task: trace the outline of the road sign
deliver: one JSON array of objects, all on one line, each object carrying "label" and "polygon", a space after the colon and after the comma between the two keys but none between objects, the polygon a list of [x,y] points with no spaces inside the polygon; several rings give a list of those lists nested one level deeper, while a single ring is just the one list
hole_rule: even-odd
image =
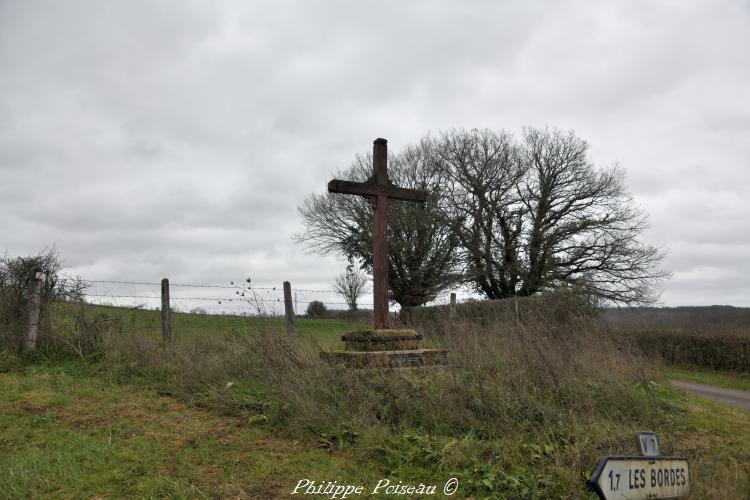
[{"label": "road sign", "polygon": [[658,438],[654,432],[646,431],[640,431],[636,433],[641,453],[643,456],[652,457],[656,457],[660,455],[660,448]]},{"label": "road sign", "polygon": [[690,488],[690,480],[688,463],[685,458],[671,457],[634,457],[610,456],[602,459],[593,477],[591,482],[601,499],[608,500],[618,499],[622,500],[674,498],[688,495]]}]

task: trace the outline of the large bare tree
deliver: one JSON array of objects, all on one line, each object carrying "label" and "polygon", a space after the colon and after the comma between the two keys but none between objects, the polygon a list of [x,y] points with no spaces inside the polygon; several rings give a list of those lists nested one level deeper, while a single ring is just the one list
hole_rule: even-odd
[{"label": "large bare tree", "polygon": [[626,304],[650,302],[655,298],[655,284],[669,274],[659,268],[663,255],[656,247],[641,242],[640,237],[646,226],[646,215],[635,205],[625,186],[625,174],[620,168],[596,169],[588,158],[588,144],[571,132],[545,129],[526,129],[523,136],[522,158],[527,174],[517,188],[524,207],[526,223],[523,245],[525,260],[524,278],[520,293],[527,296],[540,290],[575,284],[604,299]]},{"label": "large bare tree", "polygon": [[650,302],[655,298],[655,285],[668,274],[659,268],[663,253],[639,239],[646,225],[644,214],[636,207],[626,190],[623,171],[618,168],[596,169],[589,159],[587,143],[571,132],[565,134],[557,129],[525,129],[521,142],[516,141],[508,133],[485,130],[453,130],[432,141],[429,149],[447,184],[441,204],[454,232],[460,239],[467,281],[489,298],[531,295],[540,291],[569,286],[579,287],[601,298],[625,304]]},{"label": "large bare tree", "polygon": [[519,252],[519,241],[522,222],[522,210],[516,187],[524,172],[516,146],[509,134],[476,129],[470,130],[453,130],[430,142],[429,150],[433,163],[440,172],[444,184],[443,197],[440,204],[444,218],[459,241],[465,269],[465,281],[471,283],[483,294],[491,299],[508,297],[516,294],[522,277]]},{"label": "large bare tree", "polygon": [[[416,145],[407,147],[390,160],[392,177],[401,186],[429,191],[430,195],[424,209],[410,204],[395,204],[389,215],[389,273],[391,297],[405,307],[424,304],[457,281],[456,270],[461,270],[460,280],[490,299],[532,295],[542,291],[573,286],[603,299],[628,305],[654,301],[658,282],[669,274],[659,268],[664,253],[640,240],[647,220],[627,192],[624,172],[618,167],[604,169],[595,167],[589,158],[589,145],[573,133],[550,129],[527,128],[518,140],[505,131],[453,129],[436,137],[425,137]],[[366,200],[325,194],[310,196],[299,209],[308,230],[299,238],[322,252],[338,252],[351,259],[360,259],[367,270],[371,264],[371,213]],[[342,177],[363,182],[370,174],[371,158],[361,156]]]},{"label": "large bare tree", "polygon": [[[435,299],[438,294],[454,284],[461,276],[456,272],[458,240],[443,220],[439,205],[443,183],[427,151],[428,141],[423,141],[417,145],[407,146],[398,154],[389,156],[389,178],[401,187],[428,191],[428,198],[424,205],[405,203],[393,203],[388,215],[389,262],[389,298],[406,308],[421,305]],[[351,196],[340,196],[325,193],[310,195],[297,210],[307,229],[295,238],[322,254],[338,254],[370,271],[372,266],[372,210],[367,199]],[[370,155],[358,156],[348,169],[337,173],[335,177],[362,182],[372,174],[372,159]]]}]

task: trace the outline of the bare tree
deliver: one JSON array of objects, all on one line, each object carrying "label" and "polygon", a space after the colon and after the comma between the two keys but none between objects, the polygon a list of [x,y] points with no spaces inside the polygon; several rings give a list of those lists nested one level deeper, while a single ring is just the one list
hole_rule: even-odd
[{"label": "bare tree", "polygon": [[522,206],[515,187],[525,172],[512,138],[508,133],[474,129],[469,131],[463,130],[452,130],[431,143],[430,152],[444,179],[443,199],[441,205],[443,215],[453,233],[460,241],[462,256],[465,266],[465,279],[491,300],[515,295],[522,277],[518,244],[522,225]]},{"label": "bare tree", "polygon": [[655,296],[655,285],[669,274],[658,268],[664,254],[654,247],[641,242],[639,238],[646,226],[645,217],[635,206],[625,187],[623,171],[618,168],[598,169],[588,160],[588,143],[572,134],[557,130],[528,128],[519,144],[506,132],[451,130],[432,143],[431,152],[448,182],[443,205],[447,220],[460,240],[469,282],[490,299],[531,295],[541,291],[568,286],[579,287],[600,298],[626,304],[651,302]]},{"label": "bare tree", "polygon": [[[393,177],[397,184],[431,193],[424,207],[395,203],[389,216],[389,265],[390,297],[404,307],[419,306],[433,299],[440,292],[461,281],[491,299],[531,295],[546,290],[574,286],[600,298],[623,304],[640,304],[655,301],[658,283],[670,274],[660,269],[664,253],[640,240],[647,221],[626,190],[624,172],[616,167],[605,169],[595,167],[588,158],[588,144],[570,131],[526,128],[520,140],[503,131],[453,129],[434,138],[426,137],[390,160]],[[338,252],[350,259],[361,259],[365,270],[371,267],[371,213],[367,201],[354,196],[311,195],[299,209],[308,230],[298,238],[323,253]],[[370,174],[371,158],[361,156],[342,177],[363,182]]]},{"label": "bare tree", "polygon": [[357,305],[359,298],[369,291],[369,280],[367,275],[355,269],[350,265],[347,270],[336,277],[332,286],[334,291],[343,297],[348,306],[351,311],[357,310]]},{"label": "bare tree", "polygon": [[670,274],[659,268],[664,255],[658,249],[639,240],[641,234],[647,226],[645,214],[636,207],[625,186],[625,174],[620,168],[596,169],[588,158],[588,143],[572,134],[554,130],[527,129],[524,133],[522,159],[528,174],[518,186],[518,193],[524,207],[527,224],[523,232],[525,264],[521,295],[530,295],[540,290],[575,284],[602,298],[624,304],[646,303],[655,300],[655,285]]}]

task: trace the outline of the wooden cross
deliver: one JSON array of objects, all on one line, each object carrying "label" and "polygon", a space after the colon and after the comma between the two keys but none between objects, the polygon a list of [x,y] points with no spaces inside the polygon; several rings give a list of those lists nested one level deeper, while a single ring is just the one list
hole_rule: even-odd
[{"label": "wooden cross", "polygon": [[398,200],[424,203],[426,196],[425,192],[397,187],[389,181],[387,170],[387,143],[386,139],[379,138],[374,141],[373,152],[374,174],[365,182],[354,182],[334,179],[328,183],[328,192],[335,193],[354,194],[364,196],[369,199],[374,208],[373,221],[373,292],[374,296],[373,321],[375,329],[385,329],[389,327],[388,298],[388,264],[387,215],[391,200]]}]

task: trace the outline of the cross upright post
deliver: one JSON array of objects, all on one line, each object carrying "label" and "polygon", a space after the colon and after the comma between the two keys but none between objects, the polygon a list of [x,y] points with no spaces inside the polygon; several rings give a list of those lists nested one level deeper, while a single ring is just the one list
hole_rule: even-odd
[{"label": "cross upright post", "polygon": [[374,208],[373,221],[373,260],[372,264],[373,274],[373,323],[374,329],[387,329],[389,325],[388,296],[388,259],[387,216],[391,200],[398,200],[424,203],[426,196],[425,192],[397,187],[389,181],[387,169],[387,139],[377,138],[373,144],[373,175],[365,182],[354,182],[333,179],[328,185],[328,191],[332,193],[354,194],[364,196],[370,200]]},{"label": "cross upright post", "polygon": [[[389,327],[388,295],[388,253],[387,216],[390,202],[387,195],[378,194],[375,203],[375,208],[373,218],[373,306],[373,325],[375,329],[385,329]],[[389,181],[387,173],[387,141],[383,139],[375,139],[373,147],[373,159],[376,183],[380,185],[387,185]]]}]

